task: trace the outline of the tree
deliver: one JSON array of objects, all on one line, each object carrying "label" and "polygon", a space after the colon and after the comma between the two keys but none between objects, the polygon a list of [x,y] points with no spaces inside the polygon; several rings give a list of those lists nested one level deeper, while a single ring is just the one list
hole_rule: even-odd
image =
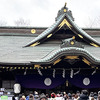
[{"label": "tree", "polygon": [[99,16],[95,18],[91,18],[89,17],[87,22],[85,24],[86,27],[89,28],[100,28],[100,16]]},{"label": "tree", "polygon": [[19,18],[19,19],[15,21],[15,25],[18,26],[29,26],[30,25],[30,21],[28,20],[24,20],[23,18]]},{"label": "tree", "polygon": [[0,26],[6,26],[7,24],[7,22],[3,20],[0,20]]}]

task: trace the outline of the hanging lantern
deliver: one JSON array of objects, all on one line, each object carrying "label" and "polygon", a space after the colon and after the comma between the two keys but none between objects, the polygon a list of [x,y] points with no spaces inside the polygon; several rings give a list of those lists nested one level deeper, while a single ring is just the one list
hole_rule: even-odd
[{"label": "hanging lantern", "polygon": [[14,67],[14,69],[17,69],[17,67]]},{"label": "hanging lantern", "polygon": [[20,67],[17,68],[20,69]]},{"label": "hanging lantern", "polygon": [[21,92],[21,85],[17,83],[15,84],[14,85],[14,93],[16,93],[17,94]]}]

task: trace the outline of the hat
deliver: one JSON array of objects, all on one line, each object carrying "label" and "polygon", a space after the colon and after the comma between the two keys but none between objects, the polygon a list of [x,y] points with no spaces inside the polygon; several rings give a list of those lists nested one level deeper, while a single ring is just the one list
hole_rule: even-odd
[{"label": "hat", "polygon": [[29,98],[34,98],[33,94],[29,94]]},{"label": "hat", "polygon": [[60,97],[60,94],[57,94],[57,97]]},{"label": "hat", "polygon": [[86,90],[82,90],[82,92],[84,95],[88,95],[88,91]]},{"label": "hat", "polygon": [[41,94],[43,95],[40,95],[40,100],[43,98],[47,99],[46,95],[45,94]]},{"label": "hat", "polygon": [[68,93],[68,96],[71,97],[72,97],[71,93]]},{"label": "hat", "polygon": [[35,95],[34,98],[39,98],[39,95]]},{"label": "hat", "polygon": [[90,94],[90,97],[94,97],[94,93],[92,91]]},{"label": "hat", "polygon": [[98,91],[98,94],[100,94],[100,91]]},{"label": "hat", "polygon": [[34,94],[37,95],[39,93],[36,91],[34,91]]},{"label": "hat", "polygon": [[76,93],[80,93],[78,90]]}]

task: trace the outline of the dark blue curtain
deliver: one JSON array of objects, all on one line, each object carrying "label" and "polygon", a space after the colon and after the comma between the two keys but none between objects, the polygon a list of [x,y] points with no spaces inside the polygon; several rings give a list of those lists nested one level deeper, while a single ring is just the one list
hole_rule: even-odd
[{"label": "dark blue curtain", "polygon": [[[83,88],[100,88],[100,74],[88,75],[89,76],[81,75],[77,74],[79,75],[75,75],[72,79],[70,78],[68,79],[70,83],[78,87]],[[84,77],[85,78],[89,78],[90,82],[90,84],[88,85],[84,85],[83,82]]]},{"label": "dark blue curtain", "polygon": [[[45,89],[49,89],[54,88],[62,84],[67,80],[63,78],[59,75],[58,75],[54,78],[51,76],[41,76],[37,74],[35,75],[20,75],[16,76],[16,78],[17,82],[21,84],[23,87],[28,88],[34,88]],[[49,84],[49,86],[45,85],[44,81],[46,78],[50,78],[52,82],[50,86]]]},{"label": "dark blue curtain", "polygon": [[[72,77],[71,79],[69,75],[66,75],[66,78],[63,78],[62,75],[56,75],[54,79],[51,74],[51,76],[48,76],[44,75],[46,76],[41,76],[38,74],[35,74],[31,75],[20,75],[16,76],[16,82],[20,83],[21,85],[22,86],[26,88],[32,88],[45,89],[49,89],[54,88],[62,84],[67,80],[72,84],[78,87],[83,88],[100,88],[100,74],[96,74],[87,76],[78,74],[74,76],[73,75],[73,79]],[[46,78],[50,78],[52,82],[51,85],[47,86],[45,85],[44,81]],[[83,83],[83,79],[85,78],[89,78],[90,82],[88,85],[84,85]]]}]

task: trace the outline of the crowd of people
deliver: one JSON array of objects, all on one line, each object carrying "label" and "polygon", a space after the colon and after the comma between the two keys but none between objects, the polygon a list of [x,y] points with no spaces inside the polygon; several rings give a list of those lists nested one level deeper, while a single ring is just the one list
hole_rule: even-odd
[{"label": "crowd of people", "polygon": [[39,92],[35,92],[35,94],[32,94],[32,93],[27,96],[24,95],[24,94],[19,97],[18,100],[100,100],[100,90],[98,93],[94,92],[87,93],[89,92],[86,90],[82,90],[81,93],[78,91],[75,93],[71,93],[61,92],[57,93],[57,94],[53,92],[54,93],[48,94],[43,94],[45,93],[39,94],[37,93]]}]

